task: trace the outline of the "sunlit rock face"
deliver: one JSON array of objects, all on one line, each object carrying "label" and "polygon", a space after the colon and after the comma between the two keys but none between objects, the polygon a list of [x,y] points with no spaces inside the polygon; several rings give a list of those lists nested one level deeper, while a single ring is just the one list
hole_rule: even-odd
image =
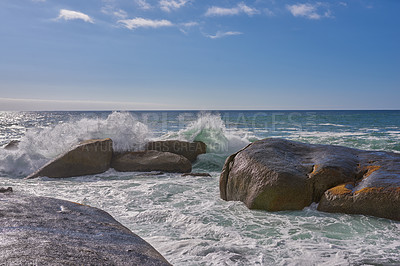
[{"label": "sunlit rock face", "polygon": [[67,152],[61,155],[48,163],[34,173],[28,176],[27,179],[30,179],[43,176],[54,178],[60,178],[98,174],[107,171],[110,167],[111,160],[113,153],[112,140],[108,138],[104,139],[96,139],[84,141],[80,143]]},{"label": "sunlit rock face", "polygon": [[318,209],[322,211],[372,215],[391,219],[400,220],[400,196],[400,154],[374,151],[366,151],[331,145],[314,145],[280,139],[265,139],[253,143],[227,158],[220,179],[220,190],[221,198],[225,200],[236,200],[244,202],[250,209],[261,209],[270,211],[291,210],[300,210],[314,202],[320,202]]}]

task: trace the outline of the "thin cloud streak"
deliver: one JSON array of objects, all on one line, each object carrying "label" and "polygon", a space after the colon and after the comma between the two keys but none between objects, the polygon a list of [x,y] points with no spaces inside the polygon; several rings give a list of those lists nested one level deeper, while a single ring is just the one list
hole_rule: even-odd
[{"label": "thin cloud streak", "polygon": [[152,8],[152,4],[151,6],[146,0],[135,0],[135,2],[139,7],[139,8],[144,10],[148,10]]},{"label": "thin cloud streak", "polygon": [[231,31],[223,32],[219,31],[214,35],[205,35],[209,38],[212,39],[216,39],[225,37],[230,36],[241,35],[244,33],[236,31]]},{"label": "thin cloud streak", "polygon": [[186,0],[162,0],[158,3],[160,4],[160,8],[164,11],[169,12],[173,10],[176,10],[182,7],[187,3],[190,1]]},{"label": "thin cloud streak", "polygon": [[205,14],[205,16],[227,16],[238,15],[242,13],[246,14],[250,16],[261,13],[260,12],[260,11],[255,8],[250,7],[243,3],[239,3],[236,7],[228,8],[213,6],[209,8],[208,9]]},{"label": "thin cloud streak", "polygon": [[126,11],[125,11],[121,9],[115,9],[111,6],[106,6],[101,9],[101,12],[107,15],[110,15],[115,17],[119,19],[124,19],[128,16]]},{"label": "thin cloud streak", "polygon": [[131,19],[119,20],[118,23],[122,24],[124,27],[131,30],[139,28],[151,28],[170,27],[175,25],[171,22],[167,20],[154,20],[142,18],[133,18],[135,19]]}]

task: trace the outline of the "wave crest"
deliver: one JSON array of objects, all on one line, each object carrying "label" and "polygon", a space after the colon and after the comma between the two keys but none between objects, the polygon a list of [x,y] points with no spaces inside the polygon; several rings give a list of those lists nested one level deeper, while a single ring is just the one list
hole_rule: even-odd
[{"label": "wave crest", "polygon": [[203,113],[199,113],[197,120],[193,121],[186,127],[176,132],[169,132],[161,138],[166,139],[177,139],[187,141],[203,141],[207,146],[207,153],[228,154],[235,152],[250,143],[247,135],[241,136],[239,131],[236,129],[232,129],[228,131],[224,122],[219,114]]}]

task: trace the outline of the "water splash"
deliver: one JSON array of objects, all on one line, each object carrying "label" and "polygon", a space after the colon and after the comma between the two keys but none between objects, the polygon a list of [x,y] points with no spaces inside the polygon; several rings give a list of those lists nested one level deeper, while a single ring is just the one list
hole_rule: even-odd
[{"label": "water splash", "polygon": [[176,132],[169,132],[162,137],[162,139],[177,139],[187,141],[203,141],[207,146],[207,153],[222,154],[226,155],[235,152],[250,143],[248,136],[242,133],[238,130],[230,130],[228,131],[224,122],[219,114],[203,113],[199,113],[197,120],[193,121],[186,127]]},{"label": "water splash", "polygon": [[115,151],[130,150],[140,150],[148,140],[151,135],[146,125],[138,121],[136,117],[127,112],[114,112],[105,119],[97,118],[83,118],[79,120],[62,123],[55,126],[28,130],[26,134],[21,138],[18,151],[14,151],[0,150],[0,159],[3,163],[0,166],[0,172],[6,173],[18,176],[26,175],[36,170],[49,160],[67,151],[74,145],[83,140],[103,138],[111,138],[113,141],[113,147]]},{"label": "water splash", "polygon": [[19,149],[15,151],[0,150],[0,160],[4,163],[0,164],[0,172],[16,176],[25,176],[38,169],[50,160],[67,151],[81,141],[90,139],[109,138],[113,139],[113,147],[115,151],[136,150],[141,150],[150,139],[154,140],[177,139],[187,141],[202,141],[207,144],[207,154],[200,156],[193,168],[206,171],[219,171],[223,166],[226,156],[237,151],[250,143],[248,134],[235,128],[228,129],[219,114],[199,113],[197,119],[189,123],[186,127],[174,132],[169,132],[159,138],[152,138],[153,134],[147,125],[139,121],[135,116],[128,112],[114,112],[105,117],[90,118],[85,117],[64,122],[51,126],[29,129],[20,140]]}]

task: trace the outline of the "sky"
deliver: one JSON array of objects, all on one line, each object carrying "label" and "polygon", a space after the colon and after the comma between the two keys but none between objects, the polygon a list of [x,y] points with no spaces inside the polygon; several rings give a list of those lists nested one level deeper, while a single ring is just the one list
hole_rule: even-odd
[{"label": "sky", "polygon": [[357,0],[303,1],[255,0],[247,1],[225,0],[0,0],[0,110],[278,110],[375,109],[400,109],[400,0]]}]

